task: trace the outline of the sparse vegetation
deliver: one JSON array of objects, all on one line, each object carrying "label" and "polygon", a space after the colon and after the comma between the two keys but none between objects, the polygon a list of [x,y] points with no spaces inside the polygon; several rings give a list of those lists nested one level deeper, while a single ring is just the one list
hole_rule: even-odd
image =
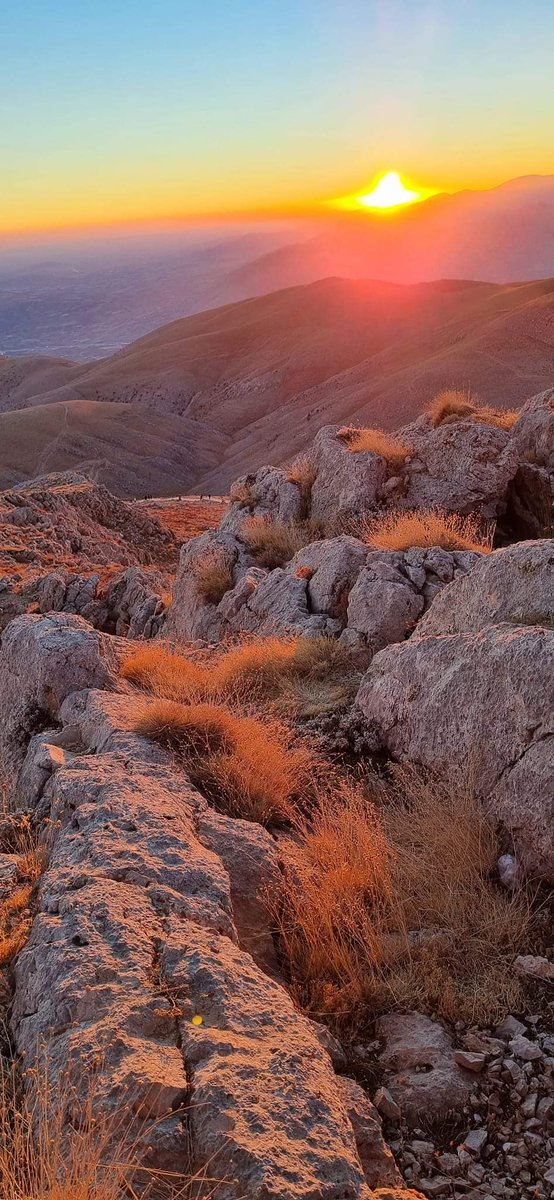
[{"label": "sparse vegetation", "polygon": [[100,1115],[96,1109],[94,1080],[77,1091],[66,1082],[56,1088],[49,1082],[46,1065],[28,1070],[26,1092],[14,1069],[0,1069],[0,1195],[3,1200],[122,1200],[123,1196],[131,1198],[163,1195],[169,1200],[207,1200],[213,1193],[216,1180],[205,1171],[194,1175],[184,1170],[182,1176],[137,1167],[134,1147],[126,1143],[124,1134],[125,1112],[116,1112],[109,1117]]},{"label": "sparse vegetation", "polygon": [[204,555],[195,560],[192,566],[192,570],[195,580],[198,593],[206,603],[218,604],[226,593],[234,586],[233,572],[231,566],[222,550],[212,549],[207,551]]},{"label": "sparse vegetation", "polygon": [[338,641],[328,638],[270,638],[243,641],[207,658],[188,658],[156,642],[139,645],[123,662],[121,670],[123,677],[152,694],[183,703],[194,701],[231,701],[236,705],[249,708],[271,705],[283,713],[305,715],[327,710],[330,704],[345,703],[352,698],[359,680],[348,653]]},{"label": "sparse vegetation", "polygon": [[319,523],[308,520],[303,522],[289,523],[272,521],[269,517],[257,515],[246,520],[242,526],[241,538],[260,565],[272,569],[282,566],[293,558],[295,554],[305,546],[323,537],[323,531]]},{"label": "sparse vegetation", "polygon": [[315,467],[308,455],[305,454],[298,457],[293,463],[287,472],[289,481],[297,486],[301,496],[303,517],[307,518],[310,512],[312,488],[316,478],[316,472]]},{"label": "sparse vegetation", "polygon": [[17,864],[17,879],[14,889],[0,904],[0,968],[8,965],[24,946],[28,938],[32,922],[32,900],[36,885],[45,868],[46,856],[40,849],[28,847],[22,855]]},{"label": "sparse vegetation", "polygon": [[434,426],[462,419],[470,419],[479,423],[491,425],[508,431],[512,428],[519,416],[519,410],[497,410],[490,406],[482,404],[476,396],[472,398],[469,391],[446,390],[438,394],[429,407],[428,412]]},{"label": "sparse vegetation", "polygon": [[378,429],[345,427],[339,430],[337,437],[346,442],[349,448],[353,453],[364,452],[376,454],[384,458],[392,469],[399,470],[405,465],[406,458],[411,452],[411,447],[400,438]]},{"label": "sparse vegetation", "polygon": [[164,744],[181,758],[192,780],[216,804],[229,814],[265,824],[289,822],[313,791],[314,758],[308,746],[293,738],[291,731],[275,718],[266,715],[263,720],[250,716],[237,716],[222,704],[210,703],[185,705],[174,701],[155,700],[139,709],[134,726],[136,732]]},{"label": "sparse vegetation", "polygon": [[244,480],[238,480],[231,485],[229,495],[230,502],[236,504],[239,508],[252,510],[255,506],[255,500],[252,484]]},{"label": "sparse vegetation", "polygon": [[478,520],[474,516],[462,517],[456,514],[424,509],[386,512],[368,521],[363,525],[360,536],[371,549],[394,551],[403,551],[415,547],[428,548],[438,546],[448,550],[472,551],[489,554],[492,548],[492,532],[486,533],[481,532]]},{"label": "sparse vegetation", "polygon": [[531,912],[525,894],[510,894],[497,886],[491,876],[499,851],[494,833],[470,791],[403,769],[386,793],[377,783],[370,801],[357,789],[347,788],[323,798],[314,816],[302,823],[288,849],[289,871],[278,918],[281,938],[298,999],[312,1011],[351,1032],[377,1011],[393,1007],[427,1009],[446,1018],[489,1023],[517,1006],[522,994],[512,967],[513,957],[531,941]]}]

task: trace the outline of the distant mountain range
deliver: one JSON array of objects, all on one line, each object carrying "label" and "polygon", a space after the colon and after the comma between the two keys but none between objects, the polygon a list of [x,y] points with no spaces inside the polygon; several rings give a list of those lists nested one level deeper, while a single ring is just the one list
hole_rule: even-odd
[{"label": "distant mountain range", "polygon": [[323,209],[300,220],[259,221],[217,228],[191,228],[104,235],[19,248],[0,242],[0,351],[9,354],[47,354],[85,361],[102,358],[166,322],[220,305],[332,276],[409,283],[447,278],[507,283],[554,276],[554,176],[517,179],[490,190],[438,195],[416,205],[387,212],[340,213]]},{"label": "distant mountain range", "polygon": [[510,285],[457,281],[403,285],[331,278],[203,312],[166,325],[104,360],[82,364],[44,357],[0,358],[0,483],[6,486],[44,472],[81,467],[122,495],[167,495],[188,491],[224,491],[233,478],[268,461],[283,463],[310,444],[317,429],[325,423],[350,422],[394,428],[411,421],[441,388],[469,388],[497,406],[510,407],[554,383],[554,279]]}]

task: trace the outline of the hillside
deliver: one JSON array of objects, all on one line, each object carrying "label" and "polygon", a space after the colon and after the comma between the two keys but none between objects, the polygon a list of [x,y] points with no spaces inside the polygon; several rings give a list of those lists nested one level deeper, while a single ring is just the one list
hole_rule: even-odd
[{"label": "hillside", "polygon": [[[554,279],[510,286],[449,280],[408,286],[333,278],[210,310],[160,328],[109,358],[83,366],[32,360],[5,360],[0,379],[0,411],[38,404],[42,409],[39,425],[36,412],[27,427],[42,427],[49,404],[102,401],[102,410],[87,406],[87,430],[94,447],[69,460],[66,443],[51,437],[48,470],[64,469],[100,455],[110,458],[111,438],[127,452],[121,404],[140,411],[140,445],[128,452],[141,458],[143,432],[152,431],[156,446],[146,452],[156,465],[139,472],[135,493],[153,489],[146,481],[159,473],[166,440],[177,439],[179,464],[171,478],[187,476],[187,486],[215,492],[225,490],[231,478],[245,470],[255,469],[268,456],[281,463],[309,444],[318,427],[331,421],[361,421],[390,428],[414,419],[438,389],[469,386],[487,400],[509,407],[551,383],[554,367]],[[105,418],[114,402],[118,407],[117,433],[106,432]],[[182,451],[182,416],[196,424],[187,427],[188,450]],[[34,474],[45,468],[34,460],[26,467],[23,455],[20,470]],[[163,420],[173,422],[165,434]],[[132,485],[127,475],[125,495]],[[118,491],[117,477],[109,483]],[[66,456],[58,462],[60,446]],[[94,448],[98,438],[105,449]]]},{"label": "hillside", "polygon": [[226,441],[222,436],[195,421],[157,414],[155,418],[140,405],[110,404],[74,399],[0,414],[0,486],[5,488],[35,476],[67,470],[82,470],[91,478],[123,497],[178,494],[190,489],[199,470],[210,470],[220,459]]}]

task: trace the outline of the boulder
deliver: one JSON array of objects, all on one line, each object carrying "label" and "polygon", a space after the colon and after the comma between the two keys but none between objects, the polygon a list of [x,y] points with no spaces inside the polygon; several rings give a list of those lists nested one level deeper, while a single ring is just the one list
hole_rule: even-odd
[{"label": "boulder", "polygon": [[337,1081],[343,1104],[353,1129],[359,1156],[363,1166],[366,1179],[371,1188],[384,1183],[401,1187],[402,1179],[392,1154],[383,1137],[381,1120],[377,1111],[364,1090],[351,1078],[342,1075]]},{"label": "boulder", "polygon": [[421,627],[410,640],[388,647],[375,656],[362,681],[355,704],[383,746],[395,759],[412,762],[457,777],[470,771],[475,789],[484,806],[511,834],[519,863],[527,874],[554,882],[554,631],[536,626],[500,624],[458,634],[428,633]]},{"label": "boulder", "polygon": [[427,614],[418,627],[418,633],[423,636],[452,634],[475,631],[487,625],[505,622],[510,624],[541,625],[547,628],[554,628],[554,539],[518,543],[498,550],[489,555],[474,556],[474,564],[469,574],[462,575],[435,599]]},{"label": "boulder", "polygon": [[372,655],[391,643],[403,640],[412,631],[418,620],[441,590],[453,579],[470,571],[481,556],[475,553],[446,551],[439,547],[427,548],[414,548],[404,552],[369,551],[366,555],[366,566],[359,574],[348,598],[347,627],[342,635],[342,641],[356,651],[360,661],[368,662]]},{"label": "boulder", "polygon": [[224,626],[231,631],[253,633],[259,636],[304,634],[309,635],[333,635],[339,633],[343,622],[325,615],[311,612],[309,602],[308,579],[291,573],[288,568],[277,568],[262,574],[251,569],[234,591],[227,596],[226,602],[219,606],[218,614],[233,612]]},{"label": "boulder", "polygon": [[375,1033],[383,1045],[378,1061],[386,1074],[386,1086],[401,1110],[403,1118],[416,1124],[424,1118],[443,1115],[447,1112],[462,1112],[474,1085],[470,1072],[462,1070],[455,1062],[452,1039],[442,1025],[417,1012],[402,1014],[387,1014],[377,1020]]},{"label": "boulder", "polygon": [[14,780],[23,759],[28,739],[56,719],[63,701],[71,692],[90,686],[110,688],[115,685],[116,656],[113,643],[109,638],[92,629],[82,618],[64,614],[52,614],[48,616],[25,615],[17,618],[3,632],[0,656],[0,760],[8,777]]},{"label": "boulder", "polygon": [[423,418],[401,431],[402,437],[412,445],[412,454],[407,464],[408,484],[402,504],[407,508],[438,508],[463,515],[477,512],[485,518],[495,519],[504,511],[508,487],[516,472],[518,463],[517,450],[507,431],[466,419],[433,427],[428,417]]},{"label": "boulder", "polygon": [[307,596],[310,612],[317,614],[325,614],[345,621],[349,593],[367,560],[368,554],[367,546],[356,538],[345,535],[312,543],[301,549],[294,557],[286,568],[288,574],[300,576],[304,575],[307,581]]},{"label": "boulder", "polygon": [[210,530],[182,545],[179,566],[174,587],[172,604],[167,616],[165,631],[168,635],[185,640],[217,641],[220,633],[225,625],[225,617],[218,610],[218,604],[206,602],[199,589],[196,571],[203,562],[215,556],[227,565],[237,584],[248,568],[254,564],[244,545],[231,533],[220,530]]},{"label": "boulder", "polygon": [[316,435],[310,455],[316,474],[311,495],[311,516],[332,528],[336,522],[351,521],[358,522],[361,517],[375,508],[382,488],[387,478],[387,464],[381,456],[366,452],[352,452],[346,441],[338,437],[339,426],[324,426]]},{"label": "boulder", "polygon": [[[270,466],[263,466],[255,473],[241,477],[231,487],[231,503],[220,524],[220,530],[238,536],[245,520],[253,514],[270,517],[274,521],[283,522],[287,524],[298,521],[306,515],[304,511],[304,501],[298,486],[289,479],[287,473],[281,468]],[[233,497],[236,493],[245,497],[239,502],[233,502]]]}]

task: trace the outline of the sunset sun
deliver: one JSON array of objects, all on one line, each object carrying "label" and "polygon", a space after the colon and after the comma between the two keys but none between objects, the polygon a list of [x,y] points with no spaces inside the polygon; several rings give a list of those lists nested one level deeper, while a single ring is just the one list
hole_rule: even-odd
[{"label": "sunset sun", "polygon": [[329,202],[332,207],[350,211],[369,210],[390,210],[414,204],[436,194],[436,189],[419,187],[404,179],[400,173],[391,170],[378,176],[369,190],[360,191],[340,197]]},{"label": "sunset sun", "polygon": [[358,203],[364,207],[373,208],[389,208],[411,203],[420,198],[420,193],[405,186],[398,172],[390,171],[381,177],[373,189],[366,194],[358,197]]}]

